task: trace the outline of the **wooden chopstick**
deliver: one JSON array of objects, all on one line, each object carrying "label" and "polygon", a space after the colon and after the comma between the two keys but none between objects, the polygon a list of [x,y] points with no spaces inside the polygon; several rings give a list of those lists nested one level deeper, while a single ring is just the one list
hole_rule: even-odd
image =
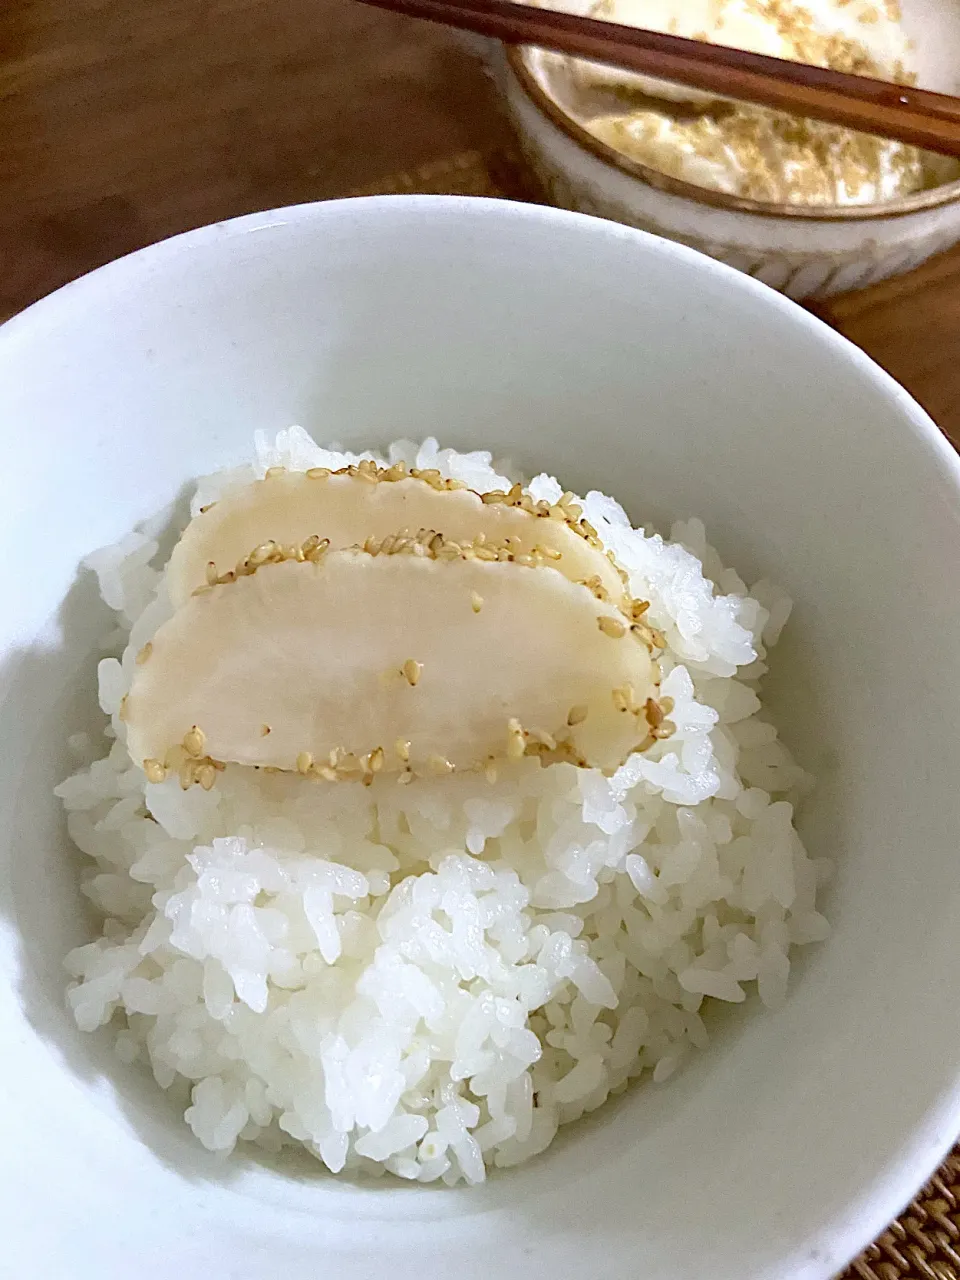
[{"label": "wooden chopstick", "polygon": [[960,98],[711,44],[505,0],[359,0],[364,4],[494,37],[511,44],[529,44],[626,68],[636,73],[673,82],[902,141],[960,158]]}]

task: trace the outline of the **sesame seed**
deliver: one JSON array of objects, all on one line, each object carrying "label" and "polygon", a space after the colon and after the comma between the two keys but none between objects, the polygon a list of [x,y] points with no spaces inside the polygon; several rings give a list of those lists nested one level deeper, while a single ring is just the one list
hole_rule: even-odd
[{"label": "sesame seed", "polygon": [[304,551],[306,559],[313,563],[318,563],[330,546],[330,541],[327,537],[319,540],[316,545],[311,550],[307,550],[305,544]]},{"label": "sesame seed", "polygon": [[670,720],[665,719],[655,728],[651,731],[654,737],[658,739],[666,739],[672,736],[676,731],[676,724]]},{"label": "sesame seed", "polygon": [[586,720],[589,710],[588,706],[584,704],[578,704],[570,708],[567,717],[567,724],[572,727],[577,725]]},{"label": "sesame seed", "polygon": [[313,468],[309,468],[305,473],[308,479],[321,479],[329,477],[332,473],[329,469],[321,467],[315,467]]},{"label": "sesame seed", "polygon": [[152,758],[148,758],[143,761],[143,769],[148,781],[152,783],[162,783],[166,777],[166,770],[163,765],[159,760]]},{"label": "sesame seed", "polygon": [[314,762],[313,756],[310,752],[304,751],[299,753],[296,759],[296,766],[297,770],[300,774],[305,775],[311,771]]},{"label": "sesame seed", "polygon": [[509,758],[518,759],[524,755],[526,748],[525,735],[520,721],[512,717],[507,724],[508,737],[507,748],[507,754]]},{"label": "sesame seed", "polygon": [[674,698],[665,695],[660,701],[660,707],[664,714],[669,715],[673,710],[675,705]]},{"label": "sesame seed", "polygon": [[620,712],[625,713],[632,709],[633,703],[633,689],[631,685],[615,688],[612,692],[613,700],[615,708]]},{"label": "sesame seed", "polygon": [[413,773],[408,770],[399,774],[397,781],[399,785],[407,785],[413,781]]},{"label": "sesame seed", "polygon": [[280,550],[276,542],[269,540],[253,549],[246,559],[247,565],[253,570],[257,569]]},{"label": "sesame seed", "polygon": [[550,751],[556,750],[557,746],[556,739],[546,731],[542,729],[532,729],[529,734],[541,745]]},{"label": "sesame seed", "polygon": [[191,729],[185,734],[182,743],[184,750],[191,756],[195,758],[202,756],[205,743],[205,735],[198,725],[193,725]]},{"label": "sesame seed", "polygon": [[483,599],[475,590],[471,594],[471,606],[474,613],[478,613],[481,611],[483,604]]},{"label": "sesame seed", "polygon": [[271,727],[267,724],[263,723],[260,728],[260,736],[264,737],[268,736],[271,732]]},{"label": "sesame seed", "polygon": [[369,754],[367,761],[368,767],[373,774],[381,771],[384,763],[384,751],[382,747],[378,747]]},{"label": "sesame seed", "polygon": [[185,791],[189,789],[196,780],[195,772],[196,766],[196,761],[188,759],[181,764],[179,771],[179,780],[181,789]]},{"label": "sesame seed", "polygon": [[410,686],[415,687],[419,682],[423,667],[422,664],[412,659],[407,659],[403,665],[402,671]]},{"label": "sesame seed", "polygon": [[652,730],[656,730],[660,726],[664,719],[664,714],[661,708],[653,698],[648,698],[644,705],[644,711],[646,719]]},{"label": "sesame seed", "polygon": [[203,764],[197,771],[197,779],[204,791],[210,791],[215,784],[217,772],[212,764]]},{"label": "sesame seed", "polygon": [[200,515],[206,514],[210,510],[216,505],[216,502],[213,502],[200,507],[199,512]]},{"label": "sesame seed", "polygon": [[313,766],[315,775],[324,780],[330,782],[335,782],[339,780],[339,776],[336,770],[328,765],[321,764]]},{"label": "sesame seed", "polygon": [[286,468],[282,466],[272,466],[266,470],[264,478],[269,480],[270,479],[277,478],[285,473]]},{"label": "sesame seed", "polygon": [[443,775],[448,774],[454,771],[454,766],[450,761],[438,754],[433,754],[429,757],[428,764],[431,771],[438,775]]},{"label": "sesame seed", "polygon": [[507,496],[503,491],[495,490],[481,495],[482,502],[488,505],[497,504],[501,504],[507,501]]},{"label": "sesame seed", "polygon": [[215,562],[211,561],[206,564],[205,571],[205,576],[207,585],[212,586],[217,584],[219,576]]},{"label": "sesame seed", "polygon": [[394,745],[394,750],[399,759],[404,763],[408,763],[410,758],[411,742],[407,740],[397,739]]},{"label": "sesame seed", "polygon": [[597,618],[599,628],[604,634],[612,638],[622,638],[626,633],[627,629],[626,624],[619,619],[606,615]]},{"label": "sesame seed", "polygon": [[121,698],[118,710],[118,718],[122,723],[126,723],[129,694],[124,694]]},{"label": "sesame seed", "polygon": [[497,781],[498,775],[498,769],[496,761],[490,757],[486,762],[484,768],[484,774],[487,782],[492,785]]}]

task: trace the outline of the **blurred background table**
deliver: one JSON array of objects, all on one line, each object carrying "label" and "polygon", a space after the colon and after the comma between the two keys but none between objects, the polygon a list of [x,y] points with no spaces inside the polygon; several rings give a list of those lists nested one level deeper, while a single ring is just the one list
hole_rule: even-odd
[{"label": "blurred background table", "polygon": [[[82,273],[145,244],[199,225],[263,208],[351,194],[404,189],[540,198],[513,153],[512,139],[481,66],[451,32],[338,0],[0,0],[0,321]],[[960,248],[907,276],[817,307],[819,314],[891,370],[960,446]],[[960,1280],[960,1148],[919,1200],[849,1271],[850,1280]]]},{"label": "blurred background table", "polygon": [[[497,111],[494,93],[478,63],[447,30],[337,0],[4,0],[0,10],[0,319],[77,275],[150,242],[200,224],[267,207],[407,184],[428,189],[470,189],[483,169],[490,171],[489,192],[536,196],[511,169],[509,131]],[[818,312],[885,366],[923,403],[955,443],[960,443],[960,249],[899,280],[819,306]]]}]

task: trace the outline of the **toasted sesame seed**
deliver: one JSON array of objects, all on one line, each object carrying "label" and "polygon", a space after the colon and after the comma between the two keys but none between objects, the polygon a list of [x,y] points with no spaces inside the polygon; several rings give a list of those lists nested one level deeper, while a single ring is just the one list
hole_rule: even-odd
[{"label": "toasted sesame seed", "polygon": [[265,723],[260,726],[260,736],[264,737],[268,736],[271,732],[271,727]]},{"label": "toasted sesame seed", "polygon": [[404,463],[400,462],[393,465],[381,473],[381,480],[388,482],[396,482],[406,477],[406,467]]},{"label": "toasted sesame seed", "polygon": [[520,720],[511,717],[507,724],[508,739],[507,744],[507,754],[509,758],[518,759],[524,755],[526,748],[526,741],[524,732]]},{"label": "toasted sesame seed", "polygon": [[634,690],[632,685],[628,684],[617,688],[612,691],[613,700],[615,708],[620,712],[625,713],[634,709]]},{"label": "toasted sesame seed", "polygon": [[507,496],[503,491],[495,490],[481,495],[482,502],[488,505],[505,503],[507,500]]},{"label": "toasted sesame seed", "polygon": [[296,759],[296,766],[297,770],[300,774],[305,775],[309,773],[313,767],[314,761],[313,755],[310,752],[304,751],[299,753]]},{"label": "toasted sesame seed", "polygon": [[597,618],[599,628],[604,634],[612,638],[621,638],[626,634],[627,628],[625,623],[619,619],[608,615],[604,615]]},{"label": "toasted sesame seed", "polygon": [[368,757],[368,766],[372,773],[380,772],[383,767],[385,756],[384,751],[382,746],[378,746],[375,750],[370,753]]},{"label": "toasted sesame seed", "polygon": [[419,682],[423,667],[422,664],[411,658],[405,661],[403,665],[402,671],[410,686],[415,687]]},{"label": "toasted sesame seed", "polygon": [[312,563],[318,562],[330,547],[330,540],[326,538],[319,540],[317,544],[309,551],[304,547],[305,558]]},{"label": "toasted sesame seed", "polygon": [[478,613],[481,611],[483,604],[483,597],[479,595],[475,590],[471,594],[471,606],[474,613]]},{"label": "toasted sesame seed", "polygon": [[246,558],[246,562],[249,567],[254,570],[258,568],[279,551],[279,548],[276,542],[271,539],[255,547]]},{"label": "toasted sesame seed", "polygon": [[658,703],[652,698],[648,698],[644,705],[644,713],[647,721],[651,729],[654,730],[664,721],[664,714]]},{"label": "toasted sesame seed", "polygon": [[185,734],[182,743],[184,749],[190,757],[198,758],[203,755],[204,746],[206,740],[205,735],[198,725],[193,725],[191,729]]},{"label": "toasted sesame seed", "polygon": [[648,601],[634,599],[630,603],[630,614],[634,621],[638,621],[650,608],[650,602]]},{"label": "toasted sesame seed", "polygon": [[589,712],[588,706],[584,704],[578,704],[570,708],[567,717],[567,724],[572,727],[577,725],[586,720]]},{"label": "toasted sesame seed", "polygon": [[321,467],[315,467],[313,468],[309,468],[305,473],[308,479],[320,479],[329,477],[332,473],[329,469]]},{"label": "toasted sesame seed", "polygon": [[143,769],[148,781],[152,783],[162,783],[166,777],[166,770],[163,764],[159,760],[152,758],[148,758],[143,761]]}]

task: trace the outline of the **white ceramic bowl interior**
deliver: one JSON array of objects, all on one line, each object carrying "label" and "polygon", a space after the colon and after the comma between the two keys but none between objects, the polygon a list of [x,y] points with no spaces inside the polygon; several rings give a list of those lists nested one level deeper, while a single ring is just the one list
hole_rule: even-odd
[{"label": "white ceramic bowl interior", "polygon": [[[960,189],[956,164],[946,159],[943,168],[950,181],[929,197],[905,198],[858,212],[798,211],[737,201],[632,167],[632,172],[617,166],[610,149],[557,122],[577,115],[557,56],[530,48],[521,54],[525,71],[509,67],[503,53],[491,55],[494,71],[525,154],[555,204],[613,219],[690,245],[798,299],[829,296],[903,273],[960,240]],[[915,47],[920,86],[955,95],[960,94],[960,0],[902,0],[903,24]],[[593,8],[592,0],[551,0],[552,6],[583,14]]]},{"label": "white ceramic bowl interior", "polygon": [[[960,467],[932,423],[888,377],[836,335],[775,293],[692,252],[610,223],[519,204],[407,196],[300,207],[207,228],[118,261],[41,302],[0,331],[2,599],[0,614],[0,1108],[4,1117],[0,1175],[5,1264],[11,1276],[70,1280],[367,1277],[525,1280],[533,1272],[566,1280],[826,1280],[885,1225],[944,1154],[960,1125],[960,1023],[955,1016],[960,953],[960,740],[958,736]],[[352,445],[434,433],[460,447],[487,446],[581,487],[600,486],[619,495],[638,522],[702,514],[717,545],[748,576],[776,576],[798,601],[770,690],[787,739],[820,781],[800,824],[812,850],[839,863],[826,906],[836,934],[798,964],[788,1005],[776,1015],[749,1007],[721,1020],[716,1042],[668,1086],[640,1088],[567,1132],[545,1156],[478,1189],[452,1191],[337,1182],[306,1162],[277,1168],[245,1156],[222,1162],[202,1151],[153,1081],[115,1061],[105,1039],[79,1035],[64,1012],[61,955],[89,933],[77,888],[78,863],[50,790],[66,769],[63,736],[94,715],[94,656],[106,617],[77,561],[168,503],[190,477],[245,456],[253,430],[295,423]]]}]

